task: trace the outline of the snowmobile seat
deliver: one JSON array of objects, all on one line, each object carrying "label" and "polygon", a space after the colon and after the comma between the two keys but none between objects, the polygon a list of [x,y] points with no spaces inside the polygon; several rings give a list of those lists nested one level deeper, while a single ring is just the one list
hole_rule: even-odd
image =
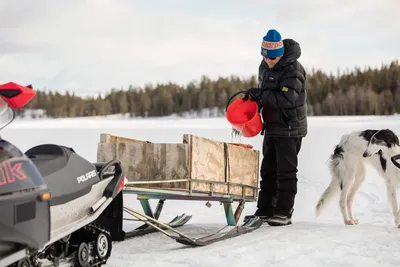
[{"label": "snowmobile seat", "polygon": [[56,205],[63,204],[86,194],[90,192],[92,184],[98,182],[99,180],[95,166],[88,161],[77,154],[75,152],[72,148],[54,144],[42,144],[34,147],[25,152],[25,155],[29,157],[35,165],[43,177],[47,184],[51,194],[51,205]]},{"label": "snowmobile seat", "polygon": [[68,150],[63,149],[61,146],[55,145],[39,145],[41,146],[36,146],[32,148],[25,153],[34,163],[38,169],[41,174],[46,177],[55,172],[56,172],[65,167],[68,161]]}]

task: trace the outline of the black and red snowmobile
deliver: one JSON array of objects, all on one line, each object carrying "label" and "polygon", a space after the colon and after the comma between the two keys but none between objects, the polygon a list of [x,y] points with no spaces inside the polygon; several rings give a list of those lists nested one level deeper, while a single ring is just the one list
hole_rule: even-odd
[{"label": "black and red snowmobile", "polygon": [[[44,144],[33,147],[24,153],[10,142],[0,138],[0,267],[9,266],[15,267],[78,266],[100,266],[106,263],[111,254],[112,246],[112,241],[123,240],[125,234],[122,230],[122,191],[125,181],[120,161],[112,161],[104,163],[92,163],[82,157],[71,148],[54,144]],[[15,119],[15,110],[23,107],[36,95],[30,86],[26,87],[13,83],[8,83],[0,86],[0,126],[1,130]]]}]

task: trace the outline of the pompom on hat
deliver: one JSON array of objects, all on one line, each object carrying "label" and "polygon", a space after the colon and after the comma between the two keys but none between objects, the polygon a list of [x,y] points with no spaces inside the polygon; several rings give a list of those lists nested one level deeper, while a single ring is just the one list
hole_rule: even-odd
[{"label": "pompom on hat", "polygon": [[278,57],[283,56],[284,52],[284,45],[280,33],[274,29],[270,29],[267,33],[263,38],[263,40],[261,46],[261,54],[263,57],[270,58],[274,58]]}]

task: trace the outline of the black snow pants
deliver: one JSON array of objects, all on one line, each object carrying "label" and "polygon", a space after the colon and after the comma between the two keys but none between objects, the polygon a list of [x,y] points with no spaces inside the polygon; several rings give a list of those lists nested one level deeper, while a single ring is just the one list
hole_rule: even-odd
[{"label": "black snow pants", "polygon": [[259,210],[263,215],[272,216],[275,214],[288,215],[293,207],[297,190],[297,180],[298,154],[300,150],[302,141],[302,137],[269,137],[265,136],[263,143],[263,156],[260,173],[261,178],[260,185],[260,189],[257,206]]}]

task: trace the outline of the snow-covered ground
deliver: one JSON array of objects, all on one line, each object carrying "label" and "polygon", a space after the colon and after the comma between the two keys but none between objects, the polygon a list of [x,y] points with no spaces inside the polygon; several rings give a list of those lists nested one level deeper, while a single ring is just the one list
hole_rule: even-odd
[{"label": "snow-covered ground", "polygon": [[[315,219],[314,210],[316,202],[330,180],[326,162],[334,147],[342,134],[358,129],[373,128],[390,128],[400,133],[400,116],[379,117],[369,116],[367,117],[309,117],[309,135],[304,139],[299,158],[299,175],[298,192],[292,226],[273,228],[266,225],[251,233],[232,239],[216,243],[206,247],[190,248],[175,242],[160,233],[156,233],[114,244],[114,250],[107,266],[169,266],[219,266],[239,267],[248,266],[306,266],[310,267],[335,266],[400,266],[400,229],[394,227],[392,218],[387,204],[385,186],[374,170],[367,173],[367,179],[356,196],[353,210],[361,225],[353,226],[343,225],[338,205],[332,202],[319,219]],[[2,131],[2,137],[16,144],[25,151],[30,147],[42,143],[57,143],[73,147],[77,152],[91,160],[96,160],[96,149],[100,133],[108,133],[157,142],[182,142],[183,133],[191,133],[223,141],[231,141],[231,127],[224,118],[174,119],[122,119],[78,118],[76,119],[58,119],[18,120]],[[204,235],[216,230],[225,224],[223,209],[217,202],[209,208],[202,202],[166,201],[161,219],[168,221],[177,214],[186,213],[194,215],[192,220],[180,230],[191,235]],[[125,196],[125,204],[132,208],[142,210],[135,196]],[[258,137],[250,139],[243,138],[241,142],[251,144],[257,149],[261,148],[262,138]],[[255,209],[255,203],[247,203],[242,215],[253,213]],[[130,229],[138,224],[126,223],[125,228]]]}]

